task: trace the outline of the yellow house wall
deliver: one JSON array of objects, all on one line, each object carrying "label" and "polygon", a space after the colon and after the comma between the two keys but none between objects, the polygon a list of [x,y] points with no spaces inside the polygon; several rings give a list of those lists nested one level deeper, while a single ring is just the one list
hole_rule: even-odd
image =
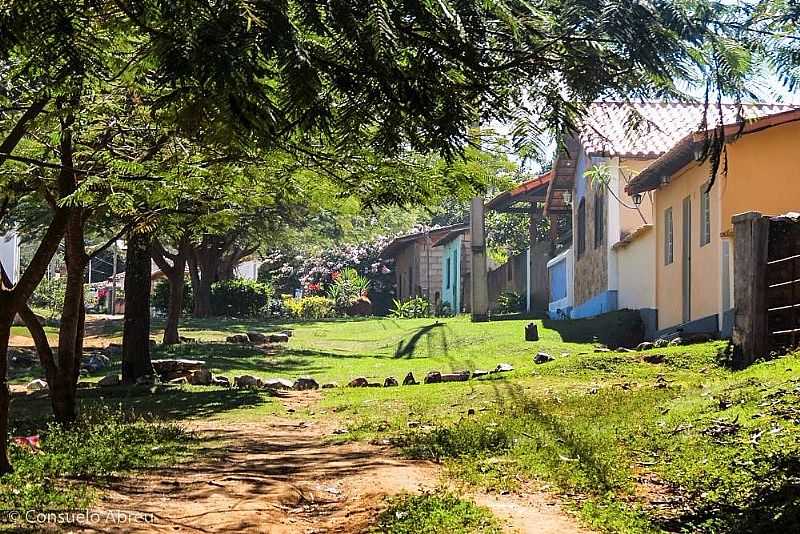
[{"label": "yellow house wall", "polygon": [[800,212],[800,167],[797,162],[800,143],[800,122],[794,122],[748,134],[728,146],[728,175],[720,179],[722,194],[722,223],[723,231],[731,230],[733,215],[749,211],[758,211],[766,215],[778,215],[791,211]]},{"label": "yellow house wall", "polygon": [[[713,187],[710,198],[711,222],[711,242],[700,247],[700,193],[709,176],[709,164],[698,165],[693,166],[672,177],[671,183],[659,189],[655,195],[656,243],[656,270],[658,321],[659,330],[683,323],[683,266],[683,201],[686,196],[691,196],[691,296],[690,321],[721,313],[721,290],[720,187]],[[665,266],[665,210],[672,206],[674,238],[673,262]]]}]

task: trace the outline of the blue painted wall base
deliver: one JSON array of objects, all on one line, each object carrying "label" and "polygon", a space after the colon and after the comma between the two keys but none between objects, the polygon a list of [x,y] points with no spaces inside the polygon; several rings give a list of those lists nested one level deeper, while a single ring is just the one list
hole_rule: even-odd
[{"label": "blue painted wall base", "polygon": [[574,306],[569,314],[572,319],[588,318],[619,309],[618,308],[618,292],[615,290],[608,290],[590,299],[579,305]]}]

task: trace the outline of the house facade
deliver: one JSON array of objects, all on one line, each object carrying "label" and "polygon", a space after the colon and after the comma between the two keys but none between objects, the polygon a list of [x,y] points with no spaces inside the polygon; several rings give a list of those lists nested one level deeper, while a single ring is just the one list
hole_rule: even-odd
[{"label": "house facade", "polygon": [[726,137],[726,173],[721,166],[711,185],[712,170],[710,161],[698,160],[706,140],[706,132],[693,132],[677,142],[670,150],[641,173],[627,188],[631,194],[655,194],[654,246],[657,319],[659,336],[679,331],[718,334],[728,338],[732,332],[734,292],[733,281],[734,250],[733,215],[756,210],[768,216],[800,211],[800,171],[795,164],[797,141],[800,137],[800,110],[760,106],[746,109],[752,119],[741,125],[734,120],[724,127]]},{"label": "house facade", "polygon": [[2,263],[3,268],[12,283],[16,283],[20,275],[20,240],[18,234],[13,231],[3,236],[0,236],[0,263]]},{"label": "house facade", "polygon": [[444,247],[434,247],[437,242],[454,230],[468,227],[465,225],[454,225],[417,232],[396,238],[389,243],[379,257],[393,261],[393,269],[395,276],[395,297],[401,300],[417,297],[427,297],[434,306],[440,302],[442,297],[443,265]]},{"label": "house facade", "polygon": [[442,280],[440,292],[441,297],[440,302],[448,307],[452,313],[470,312],[471,306],[470,298],[471,284],[470,280],[471,268],[471,242],[469,229],[465,227],[458,227],[449,232],[434,244],[434,248],[441,248],[441,264]]}]

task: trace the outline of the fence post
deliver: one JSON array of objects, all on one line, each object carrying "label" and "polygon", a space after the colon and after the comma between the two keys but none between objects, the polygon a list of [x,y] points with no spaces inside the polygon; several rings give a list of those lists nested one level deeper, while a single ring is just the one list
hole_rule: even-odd
[{"label": "fence post", "polygon": [[769,346],[768,341],[766,299],[766,270],[768,255],[769,220],[757,212],[749,212],[736,215],[732,218],[734,232],[734,303],[735,309],[733,339],[734,346],[733,363],[736,368],[746,367],[757,359],[767,355]]}]

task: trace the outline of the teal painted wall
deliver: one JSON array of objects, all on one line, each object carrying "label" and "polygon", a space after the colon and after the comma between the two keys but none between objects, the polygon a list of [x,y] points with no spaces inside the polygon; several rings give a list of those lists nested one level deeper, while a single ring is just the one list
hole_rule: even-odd
[{"label": "teal painted wall", "polygon": [[441,294],[443,303],[448,303],[455,314],[461,312],[461,259],[462,237],[460,236],[443,246],[442,267],[442,287]]}]

